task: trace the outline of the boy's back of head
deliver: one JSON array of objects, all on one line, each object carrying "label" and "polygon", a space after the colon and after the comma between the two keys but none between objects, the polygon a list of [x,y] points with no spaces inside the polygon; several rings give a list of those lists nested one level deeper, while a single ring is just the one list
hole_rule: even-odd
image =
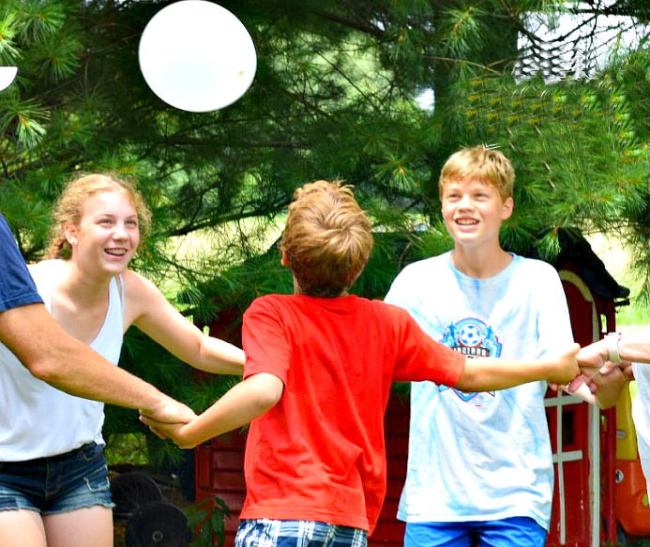
[{"label": "boy's back of head", "polygon": [[472,178],[494,187],[499,193],[503,201],[512,196],[515,176],[515,171],[509,159],[500,151],[481,145],[461,149],[450,156],[443,166],[439,180],[439,190],[441,197],[445,185],[449,182],[466,180]]},{"label": "boy's back of head", "polygon": [[351,187],[343,185],[339,181],[331,182],[320,180],[305,185],[294,193],[281,243],[284,262],[289,266],[302,294],[324,297],[337,297],[349,288],[365,267],[373,245],[370,221],[355,199]]}]

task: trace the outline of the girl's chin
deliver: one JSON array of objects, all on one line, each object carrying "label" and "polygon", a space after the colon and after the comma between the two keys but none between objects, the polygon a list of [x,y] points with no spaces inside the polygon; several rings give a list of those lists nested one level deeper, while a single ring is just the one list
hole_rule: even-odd
[{"label": "girl's chin", "polygon": [[113,258],[104,259],[103,264],[106,269],[112,272],[120,273],[127,269],[131,258],[126,258],[121,259],[117,259]]}]

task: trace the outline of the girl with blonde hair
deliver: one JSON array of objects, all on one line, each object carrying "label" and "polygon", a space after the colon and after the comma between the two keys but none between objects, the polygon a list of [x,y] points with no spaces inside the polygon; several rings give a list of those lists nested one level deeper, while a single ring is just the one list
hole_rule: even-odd
[{"label": "girl with blonde hair", "polygon": [[[242,350],[223,341],[205,335],[173,307],[152,283],[127,267],[150,223],[150,214],[141,196],[129,182],[105,174],[90,174],[74,180],[66,187],[55,209],[55,223],[49,259],[32,266],[30,270],[46,307],[65,330],[117,365],[125,331],[133,324],[177,357],[196,368],[212,373],[241,374],[244,361]],[[5,346],[0,345],[0,408],[5,409],[0,415],[0,544],[4,547],[108,547],[113,544],[112,507],[101,433],[103,422],[103,403],[79,398],[65,393],[34,377]]]}]

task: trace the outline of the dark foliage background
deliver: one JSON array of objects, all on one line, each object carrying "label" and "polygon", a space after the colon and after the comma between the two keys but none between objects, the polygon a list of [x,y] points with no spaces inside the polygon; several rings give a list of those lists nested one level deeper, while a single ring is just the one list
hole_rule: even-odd
[{"label": "dark foliage background", "polygon": [[[279,265],[273,245],[293,190],[308,180],[339,177],[355,185],[359,201],[371,213],[379,238],[369,267],[354,290],[380,298],[407,256],[423,256],[450,248],[450,243],[440,223],[436,181],[441,164],[459,146],[481,143],[499,146],[513,161],[517,170],[516,211],[503,233],[503,245],[515,251],[532,248],[550,260],[558,251],[558,229],[570,227],[616,235],[634,251],[637,267],[646,277],[646,295],[650,268],[650,200],[649,196],[650,66],[646,26],[650,15],[646,1],[457,0],[244,0],[219,2],[243,21],[257,46],[258,66],[254,84],[240,102],[210,115],[178,111],[161,102],[147,87],[138,69],[138,40],[147,21],[168,2],[95,0],[4,0],[0,5],[0,65],[18,65],[18,81],[0,95],[0,207],[15,230],[25,258],[38,261],[46,247],[50,207],[66,180],[77,172],[114,171],[137,180],[154,212],[154,228],[133,266],[156,281],[185,312],[202,321],[218,320],[229,308],[243,310],[253,297],[269,291],[291,291],[291,279]],[[200,410],[229,385],[223,377],[197,382],[191,370],[136,333],[130,333],[122,364]],[[621,26],[638,29],[639,40],[632,50],[610,40],[610,62],[603,68],[564,53],[602,42],[598,24],[607,15],[629,16]],[[575,29],[553,39],[530,23],[531,15],[552,25],[560,13],[574,12],[585,18]],[[108,419],[108,430],[138,429],[135,416],[115,411]],[[433,93],[435,107],[422,108],[415,99],[426,89]],[[198,245],[200,253],[185,252],[188,242]]]}]

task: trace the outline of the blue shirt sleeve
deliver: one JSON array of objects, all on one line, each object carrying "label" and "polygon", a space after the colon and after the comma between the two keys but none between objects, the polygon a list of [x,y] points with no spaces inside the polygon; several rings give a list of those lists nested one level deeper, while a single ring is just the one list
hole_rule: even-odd
[{"label": "blue shirt sleeve", "polygon": [[19,251],[9,227],[4,217],[0,213],[0,312],[25,305],[43,302],[28,271],[23,258]]}]

